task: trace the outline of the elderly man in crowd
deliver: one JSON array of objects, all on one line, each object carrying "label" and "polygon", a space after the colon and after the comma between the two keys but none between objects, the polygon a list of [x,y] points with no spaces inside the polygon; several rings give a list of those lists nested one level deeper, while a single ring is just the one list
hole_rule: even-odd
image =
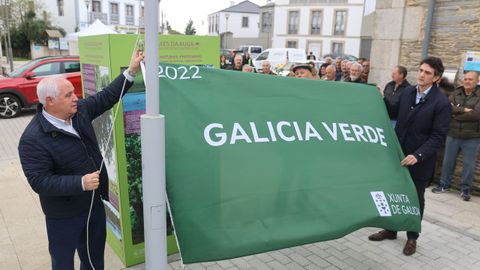
[{"label": "elderly man in crowd", "polygon": [[271,65],[269,61],[268,60],[264,60],[262,63],[262,72],[263,74],[272,75],[276,75],[271,69]]},{"label": "elderly man in crowd", "polygon": [[243,64],[242,71],[243,72],[247,72],[251,73],[255,71],[254,70],[253,67],[247,64],[245,64],[244,66]]},{"label": "elderly man in crowd", "polygon": [[461,196],[464,201],[469,201],[471,184],[474,178],[475,168],[480,141],[480,87],[478,86],[479,78],[479,73],[475,71],[468,71],[464,76],[464,85],[456,89],[452,95],[450,95],[450,100],[452,108],[452,115],[446,143],[439,186],[432,189],[433,193],[441,193],[449,190],[455,168],[457,157],[461,151],[463,155],[463,168],[461,176]]},{"label": "elderly man in crowd", "polygon": [[236,54],[234,57],[234,62],[230,69],[236,71],[242,71],[243,63],[243,58],[241,54]]},{"label": "elderly man in crowd", "polygon": [[363,70],[363,69],[362,65],[357,62],[353,62],[351,65],[350,69],[350,73],[349,77],[345,80],[346,82],[361,83],[366,83],[361,77]]},{"label": "elderly man in crowd", "polygon": [[324,80],[327,81],[335,81],[336,73],[336,68],[333,64],[328,66],[327,66],[326,70],[326,74]]},{"label": "elderly man in crowd", "polygon": [[315,78],[312,72],[313,72],[313,70],[311,66],[307,64],[295,64],[292,70],[295,75],[296,78],[315,79]]}]

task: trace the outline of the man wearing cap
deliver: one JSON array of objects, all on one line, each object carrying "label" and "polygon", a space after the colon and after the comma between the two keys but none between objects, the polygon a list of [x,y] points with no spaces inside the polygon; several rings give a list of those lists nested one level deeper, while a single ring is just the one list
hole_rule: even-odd
[{"label": "man wearing cap", "polygon": [[312,67],[308,64],[307,64],[301,63],[303,64],[296,64],[293,68],[293,70],[292,70],[295,75],[296,79],[297,78],[314,79]]}]

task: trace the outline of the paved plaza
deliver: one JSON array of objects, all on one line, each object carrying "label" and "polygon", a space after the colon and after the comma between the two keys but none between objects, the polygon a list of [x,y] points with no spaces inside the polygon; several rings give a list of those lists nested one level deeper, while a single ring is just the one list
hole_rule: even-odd
[{"label": "paved plaza", "polygon": [[[366,239],[369,234],[379,229],[373,228],[365,228],[337,240],[316,243],[230,260],[182,266],[177,256],[169,256],[169,269],[207,269],[211,270],[224,269],[273,269],[277,270],[288,269],[432,269],[480,269],[480,198],[474,196],[470,202],[462,201],[458,193],[453,191],[446,194],[433,194],[429,188],[426,192],[426,207],[421,236],[418,241],[417,253],[410,257],[404,256],[402,251],[406,238],[404,233],[400,233],[398,240],[387,240],[383,242],[371,242]],[[0,143],[0,269],[11,270],[50,269],[50,264],[44,218],[37,195],[31,190],[22,172],[17,151],[18,140],[23,130],[33,116],[33,110],[27,110],[20,117],[13,119],[0,119],[1,138]],[[125,268],[108,245],[105,253],[106,261],[106,269],[144,269],[144,265]]]}]

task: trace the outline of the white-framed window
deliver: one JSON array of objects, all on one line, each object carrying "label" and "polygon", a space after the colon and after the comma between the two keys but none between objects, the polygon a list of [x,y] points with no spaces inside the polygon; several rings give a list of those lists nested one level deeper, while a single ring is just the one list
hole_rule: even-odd
[{"label": "white-framed window", "polygon": [[264,33],[270,33],[272,28],[272,16],[271,12],[263,12],[262,15],[261,19],[262,21],[261,28],[261,32]]},{"label": "white-framed window", "polygon": [[332,34],[339,36],[344,36],[346,33],[347,12],[346,10],[345,10],[337,10],[336,12],[335,10],[334,25],[334,33]]},{"label": "white-framed window", "polygon": [[311,13],[311,19],[310,30],[310,34],[315,35],[320,35],[321,31],[322,23],[322,11],[320,10],[312,10]]},{"label": "white-framed window", "polygon": [[298,44],[298,42],[294,40],[287,40],[286,43],[286,48],[297,48]]},{"label": "white-framed window", "polygon": [[247,16],[243,16],[242,19],[242,28],[248,28],[249,26],[249,17]]},{"label": "white-framed window", "polygon": [[299,11],[289,11],[288,20],[288,34],[298,34],[299,18]]},{"label": "white-framed window", "polygon": [[344,43],[342,42],[332,42],[332,54],[335,55],[343,55],[344,53]]}]

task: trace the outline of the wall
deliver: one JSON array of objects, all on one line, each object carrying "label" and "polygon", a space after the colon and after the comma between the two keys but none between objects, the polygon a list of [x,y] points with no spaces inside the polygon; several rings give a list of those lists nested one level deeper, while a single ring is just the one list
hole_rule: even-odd
[{"label": "wall", "polygon": [[[424,37],[424,29],[428,10],[428,0],[377,0],[377,6],[371,55],[371,81],[383,85],[389,81],[392,68],[398,64],[406,66],[409,72],[408,80],[415,83],[416,72],[420,61]],[[461,69],[465,51],[480,51],[480,0],[463,0],[459,1],[441,0],[436,0],[429,47],[429,55],[441,58],[446,69],[455,70]]]}]

